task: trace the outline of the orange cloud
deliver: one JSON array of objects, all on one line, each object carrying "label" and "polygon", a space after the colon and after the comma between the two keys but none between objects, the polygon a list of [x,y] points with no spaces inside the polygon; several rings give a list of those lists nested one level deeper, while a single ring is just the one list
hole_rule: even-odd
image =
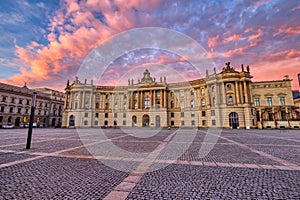
[{"label": "orange cloud", "polygon": [[[9,83],[18,85],[22,84],[26,81],[30,85],[40,84],[51,80],[57,76],[63,76],[62,73],[69,75],[68,71],[76,71],[82,61],[91,50],[116,33],[127,30],[135,26],[132,18],[134,15],[133,10],[128,8],[134,7],[146,9],[150,7],[154,7],[160,4],[161,0],[155,0],[148,3],[142,3],[137,0],[132,0],[124,2],[120,1],[113,2],[108,0],[97,1],[93,0],[78,3],[74,0],[65,0],[61,8],[51,20],[49,27],[50,33],[46,36],[49,42],[48,46],[44,46],[34,42],[25,47],[16,46],[16,55],[20,60],[23,65],[19,68],[21,73],[3,81]],[[95,11],[101,11],[106,20],[104,24],[91,13]],[[120,9],[118,11],[114,10],[117,5]]]}]

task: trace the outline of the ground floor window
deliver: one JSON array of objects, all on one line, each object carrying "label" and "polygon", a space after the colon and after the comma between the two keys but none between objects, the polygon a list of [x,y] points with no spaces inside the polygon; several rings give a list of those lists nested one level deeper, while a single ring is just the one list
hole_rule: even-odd
[{"label": "ground floor window", "polygon": [[216,124],[216,120],[212,120],[212,125],[215,126]]}]

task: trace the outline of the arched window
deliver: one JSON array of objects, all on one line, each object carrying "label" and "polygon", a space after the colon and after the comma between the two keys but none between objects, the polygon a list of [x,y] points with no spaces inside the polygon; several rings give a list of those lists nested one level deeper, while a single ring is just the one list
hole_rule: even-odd
[{"label": "arched window", "polygon": [[204,98],[202,98],[201,101],[201,105],[204,106],[206,105],[206,102]]},{"label": "arched window", "polygon": [[211,88],[211,92],[215,92],[215,86],[212,86]]},{"label": "arched window", "polygon": [[174,108],[174,102],[172,100],[170,103],[171,108]]},{"label": "arched window", "polygon": [[203,88],[201,88],[201,94],[204,95],[205,93],[205,89]]},{"label": "arched window", "polygon": [[195,103],[194,100],[191,100],[190,105],[191,108],[194,108],[195,107]]},{"label": "arched window", "polygon": [[233,100],[232,96],[228,96],[228,103],[229,105],[233,104]]}]

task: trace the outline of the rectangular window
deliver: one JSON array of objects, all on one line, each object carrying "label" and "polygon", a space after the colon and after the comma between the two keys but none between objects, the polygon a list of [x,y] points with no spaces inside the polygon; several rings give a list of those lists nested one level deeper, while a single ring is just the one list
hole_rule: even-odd
[{"label": "rectangular window", "polygon": [[10,108],[9,112],[12,113],[13,113],[13,107],[10,107]]},{"label": "rectangular window", "polygon": [[126,113],[123,113],[123,118],[126,118]]},{"label": "rectangular window", "polygon": [[18,112],[20,115],[21,111],[21,108],[18,108]]},{"label": "rectangular window", "polygon": [[171,112],[171,118],[174,118],[174,112]]},{"label": "rectangular window", "polygon": [[4,112],[4,106],[1,106],[1,107],[0,111],[3,112]]},{"label": "rectangular window", "polygon": [[215,126],[216,124],[216,120],[212,120],[212,125]]},{"label": "rectangular window", "polygon": [[205,117],[206,116],[206,112],[204,111],[202,111],[202,117]]},{"label": "rectangular window", "polygon": [[88,125],[88,121],[86,119],[84,122],[84,125]]},{"label": "rectangular window", "polygon": [[95,117],[98,118],[99,117],[99,113],[95,113]]},{"label": "rectangular window", "polygon": [[215,116],[215,110],[211,110],[211,116]]},{"label": "rectangular window", "polygon": [[191,122],[192,127],[193,126],[195,126],[195,121],[193,119]]},{"label": "rectangular window", "polygon": [[25,109],[25,114],[28,114],[28,109]]},{"label": "rectangular window", "polygon": [[108,118],[108,113],[105,113],[105,118]]},{"label": "rectangular window", "polygon": [[254,105],[256,106],[260,106],[260,99],[256,97],[255,99],[254,97]]},{"label": "rectangular window", "polygon": [[98,125],[98,121],[95,121],[94,124],[95,125],[97,126]]},{"label": "rectangular window", "polygon": [[96,93],[96,99],[100,99],[100,94],[98,93]]},{"label": "rectangular window", "polygon": [[117,118],[118,116],[118,114],[116,113],[114,113],[114,118]]},{"label": "rectangular window", "polygon": [[184,112],[181,112],[181,117],[184,117]]},{"label": "rectangular window", "polygon": [[285,97],[280,97],[280,103],[281,105],[285,105]]},{"label": "rectangular window", "polygon": [[126,121],[124,120],[123,122],[123,126],[126,126]]},{"label": "rectangular window", "polygon": [[160,97],[160,91],[157,91],[156,96],[156,97]]},{"label": "rectangular window", "polygon": [[266,100],[267,106],[272,106],[272,97],[267,97]]},{"label": "rectangular window", "polygon": [[183,121],[181,121],[181,125],[184,126],[185,124],[185,122]]},{"label": "rectangular window", "polygon": [[87,117],[88,117],[88,113],[86,112],[84,116]]},{"label": "rectangular window", "polygon": [[206,120],[202,120],[202,125],[205,126],[206,126]]},{"label": "rectangular window", "polygon": [[108,125],[108,121],[104,121],[104,125],[107,126]]},{"label": "rectangular window", "polygon": [[195,117],[195,113],[193,112],[191,112],[191,117]]}]

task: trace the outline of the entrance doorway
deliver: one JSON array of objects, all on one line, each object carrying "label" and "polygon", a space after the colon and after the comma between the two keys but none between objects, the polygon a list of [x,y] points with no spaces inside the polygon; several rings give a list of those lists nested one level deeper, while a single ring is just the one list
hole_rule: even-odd
[{"label": "entrance doorway", "polygon": [[17,117],[15,120],[15,127],[19,127],[20,125],[20,117]]},{"label": "entrance doorway", "polygon": [[160,116],[158,115],[156,115],[156,127],[160,127]]},{"label": "entrance doorway", "polygon": [[132,118],[132,127],[136,127],[137,122],[137,118],[138,117],[134,116]]},{"label": "entrance doorway", "polygon": [[71,115],[69,118],[69,126],[75,126],[75,119],[74,115]]},{"label": "entrance doorway", "polygon": [[149,115],[143,115],[142,119],[143,121],[142,125],[144,126],[142,127],[148,127],[149,125],[150,118]]},{"label": "entrance doorway", "polygon": [[51,126],[55,126],[56,124],[56,118],[53,118],[52,121]]},{"label": "entrance doorway", "polygon": [[235,112],[231,112],[229,115],[229,124],[231,128],[232,126],[232,129],[237,129],[237,128],[239,125],[238,114]]}]

